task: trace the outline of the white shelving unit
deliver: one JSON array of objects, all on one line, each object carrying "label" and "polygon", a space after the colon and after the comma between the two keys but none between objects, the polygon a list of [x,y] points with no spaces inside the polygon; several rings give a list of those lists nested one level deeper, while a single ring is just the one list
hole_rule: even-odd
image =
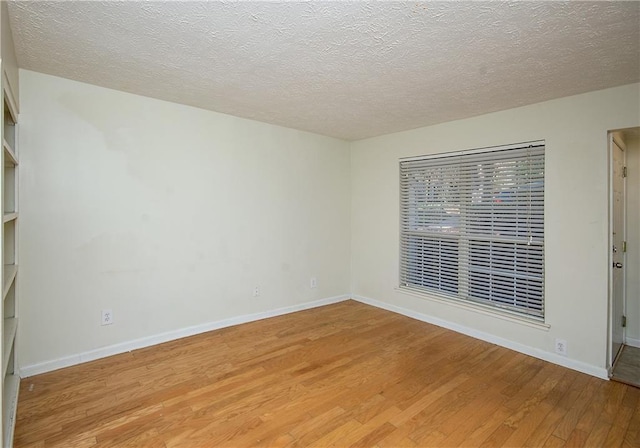
[{"label": "white shelving unit", "polygon": [[15,350],[18,325],[17,288],[18,267],[17,238],[19,220],[18,205],[18,170],[17,133],[17,113],[12,93],[6,80],[3,75],[2,92],[3,112],[2,116],[3,122],[2,135],[3,149],[2,154],[1,199],[3,218],[1,238],[2,244],[2,285],[1,289],[3,302],[2,312],[2,377],[3,381],[2,390],[2,431],[3,447],[12,446],[15,425],[20,378],[17,371]]},{"label": "white shelving unit", "polygon": [[0,175],[0,206],[3,217],[0,234],[0,246],[2,262],[0,277],[1,281],[2,303],[0,319],[1,326],[0,331],[0,366],[2,366],[2,387],[0,387],[0,396],[2,423],[0,427],[0,447],[9,448],[13,446],[13,437],[15,425],[20,381],[18,366],[19,322],[19,286],[20,275],[18,267],[18,235],[20,222],[18,197],[19,149],[17,126],[19,111],[19,72],[10,24],[7,2],[0,0],[0,102],[2,106],[0,120],[3,124],[0,128],[0,142],[2,142],[2,155]]},{"label": "white shelving unit", "polygon": [[2,106],[0,120],[3,124],[0,128],[0,142],[2,142],[2,155],[0,175],[0,203],[3,219],[0,235],[0,246],[2,262],[0,278],[2,282],[0,289],[2,296],[0,340],[0,366],[2,366],[2,386],[0,390],[0,396],[2,423],[0,427],[0,445],[5,448],[13,447],[13,436],[15,427],[20,380],[18,367],[19,321],[19,287],[18,252],[19,212],[18,201],[19,147],[17,127],[19,108],[19,72],[10,24],[7,2],[0,0],[0,102]]}]

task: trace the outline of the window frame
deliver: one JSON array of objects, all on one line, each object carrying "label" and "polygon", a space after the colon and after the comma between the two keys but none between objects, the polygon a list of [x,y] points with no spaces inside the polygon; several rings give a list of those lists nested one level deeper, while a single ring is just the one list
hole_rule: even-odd
[{"label": "window frame", "polygon": [[[467,305],[478,306],[490,312],[500,314],[504,313],[536,322],[545,322],[545,275],[544,214],[546,145],[544,140],[506,145],[409,157],[399,159],[399,277],[399,290],[442,298]],[[427,231],[415,237],[422,245],[435,244],[444,245],[444,241],[451,240],[458,246],[457,265],[448,268],[461,270],[457,276],[451,276],[457,284],[456,288],[445,289],[426,286],[426,266],[432,271],[440,269],[438,280],[443,284],[447,278],[442,275],[444,262],[442,257],[433,265],[429,265],[429,254],[417,256],[409,249],[410,233],[419,234],[420,230],[411,230],[409,222],[411,210],[414,217],[419,215],[418,205],[411,209],[408,190],[411,181],[406,181],[402,178],[407,172],[402,165],[413,162],[422,163],[422,184],[430,183],[429,171],[439,170],[438,165],[458,160],[461,166],[474,160],[473,156],[494,169],[501,163],[508,162],[515,164],[513,171],[519,171],[519,162],[529,166],[529,175],[517,174],[515,186],[528,181],[528,210],[525,214],[520,210],[516,216],[527,216],[528,220],[525,227],[530,234],[536,225],[536,241],[530,235],[526,247],[522,245],[521,236],[515,237],[505,243],[487,238],[487,234],[475,233],[463,228],[473,214],[471,202],[482,202],[472,200],[473,193],[469,193],[469,185],[479,182],[477,175],[468,180],[458,172],[459,183],[443,193],[455,196],[455,190],[466,191],[465,200],[460,200],[458,233],[452,236],[441,233],[431,234]],[[471,273],[479,269],[475,261],[469,261],[480,249],[498,253],[489,257],[491,269],[486,275],[490,276],[490,285],[478,289],[477,283],[483,276]],[[506,274],[495,266],[499,262],[504,263],[505,255],[510,249],[513,253],[513,271]],[[513,304],[506,303],[500,296],[505,294],[504,285],[510,282],[514,284]],[[523,208],[522,191],[514,189],[516,198],[512,207]],[[414,254],[413,268],[421,275],[422,284],[415,283],[418,278],[413,272],[409,273],[411,252]],[[522,272],[527,273],[533,269],[534,275],[523,280],[527,286],[522,286]],[[491,290],[494,295],[487,298],[476,295],[485,290]],[[497,213],[492,211],[490,221],[493,225],[498,219]],[[432,203],[446,209],[447,203],[442,201]],[[526,268],[519,267],[521,257],[525,257]],[[531,170],[532,163],[538,171],[532,177]],[[498,185],[494,179],[482,182]],[[419,182],[415,181],[412,187],[417,191]],[[536,224],[531,224],[531,215],[537,219]],[[532,197],[537,200],[535,207],[531,206]],[[516,228],[523,229],[523,224],[516,222]],[[421,173],[415,167],[410,173]],[[532,187],[534,177],[539,185]],[[470,288],[475,288],[475,297],[470,292]],[[532,268],[529,260],[535,257]],[[429,167],[429,160],[434,160],[434,164]],[[524,150],[527,158],[521,157]],[[513,223],[503,220],[508,226]]]}]

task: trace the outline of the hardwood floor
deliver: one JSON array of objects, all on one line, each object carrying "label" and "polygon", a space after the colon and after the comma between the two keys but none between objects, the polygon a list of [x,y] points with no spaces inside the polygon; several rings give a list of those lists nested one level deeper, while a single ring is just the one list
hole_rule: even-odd
[{"label": "hardwood floor", "polygon": [[436,446],[625,447],[640,446],[640,390],[620,383],[604,381],[400,315],[350,301],[204,334],[25,379],[21,384],[15,440],[15,447],[66,447],[113,446],[184,447],[315,446],[394,447]]},{"label": "hardwood floor", "polygon": [[640,387],[640,348],[629,346],[623,346],[616,362],[615,362],[611,379],[627,384],[638,387]]}]

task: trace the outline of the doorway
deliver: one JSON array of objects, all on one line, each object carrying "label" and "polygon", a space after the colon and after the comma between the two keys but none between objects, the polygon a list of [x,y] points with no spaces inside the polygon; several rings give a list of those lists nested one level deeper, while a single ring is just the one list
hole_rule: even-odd
[{"label": "doorway", "polygon": [[626,262],[625,257],[626,247],[625,222],[626,200],[626,148],[621,133],[615,132],[609,134],[611,191],[610,221],[611,227],[610,263],[611,297],[610,313],[611,317],[610,326],[611,345],[610,349],[611,357],[610,362],[613,367],[622,348],[624,341],[626,323],[625,308],[625,268]]},{"label": "doorway", "polygon": [[[640,128],[634,128],[609,132],[609,189],[610,193],[609,272],[609,327],[608,362],[612,379],[622,379],[625,383],[623,373],[629,370],[625,359],[633,355],[635,359],[640,347]],[[640,383],[640,376],[632,380]],[[632,369],[636,373],[640,373],[637,369]]]}]

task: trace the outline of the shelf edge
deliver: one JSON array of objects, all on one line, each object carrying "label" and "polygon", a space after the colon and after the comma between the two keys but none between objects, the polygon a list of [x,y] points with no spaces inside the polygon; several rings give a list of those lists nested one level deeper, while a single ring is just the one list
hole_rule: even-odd
[{"label": "shelf edge", "polygon": [[11,286],[16,278],[18,266],[15,264],[5,264],[4,267],[4,271],[2,289],[2,296],[3,300],[5,299]]},{"label": "shelf edge", "polygon": [[18,212],[7,212],[3,214],[3,222],[6,223],[14,220],[18,218]]},{"label": "shelf edge", "polygon": [[4,319],[3,338],[4,338],[3,342],[4,346],[2,348],[3,352],[3,371],[2,369],[3,378],[5,377],[8,368],[9,360],[14,343],[17,330],[17,319],[14,317]]},{"label": "shelf edge", "polygon": [[8,155],[11,162],[16,167],[19,163],[15,152],[9,143],[5,140],[3,140],[3,147],[6,154]]}]

